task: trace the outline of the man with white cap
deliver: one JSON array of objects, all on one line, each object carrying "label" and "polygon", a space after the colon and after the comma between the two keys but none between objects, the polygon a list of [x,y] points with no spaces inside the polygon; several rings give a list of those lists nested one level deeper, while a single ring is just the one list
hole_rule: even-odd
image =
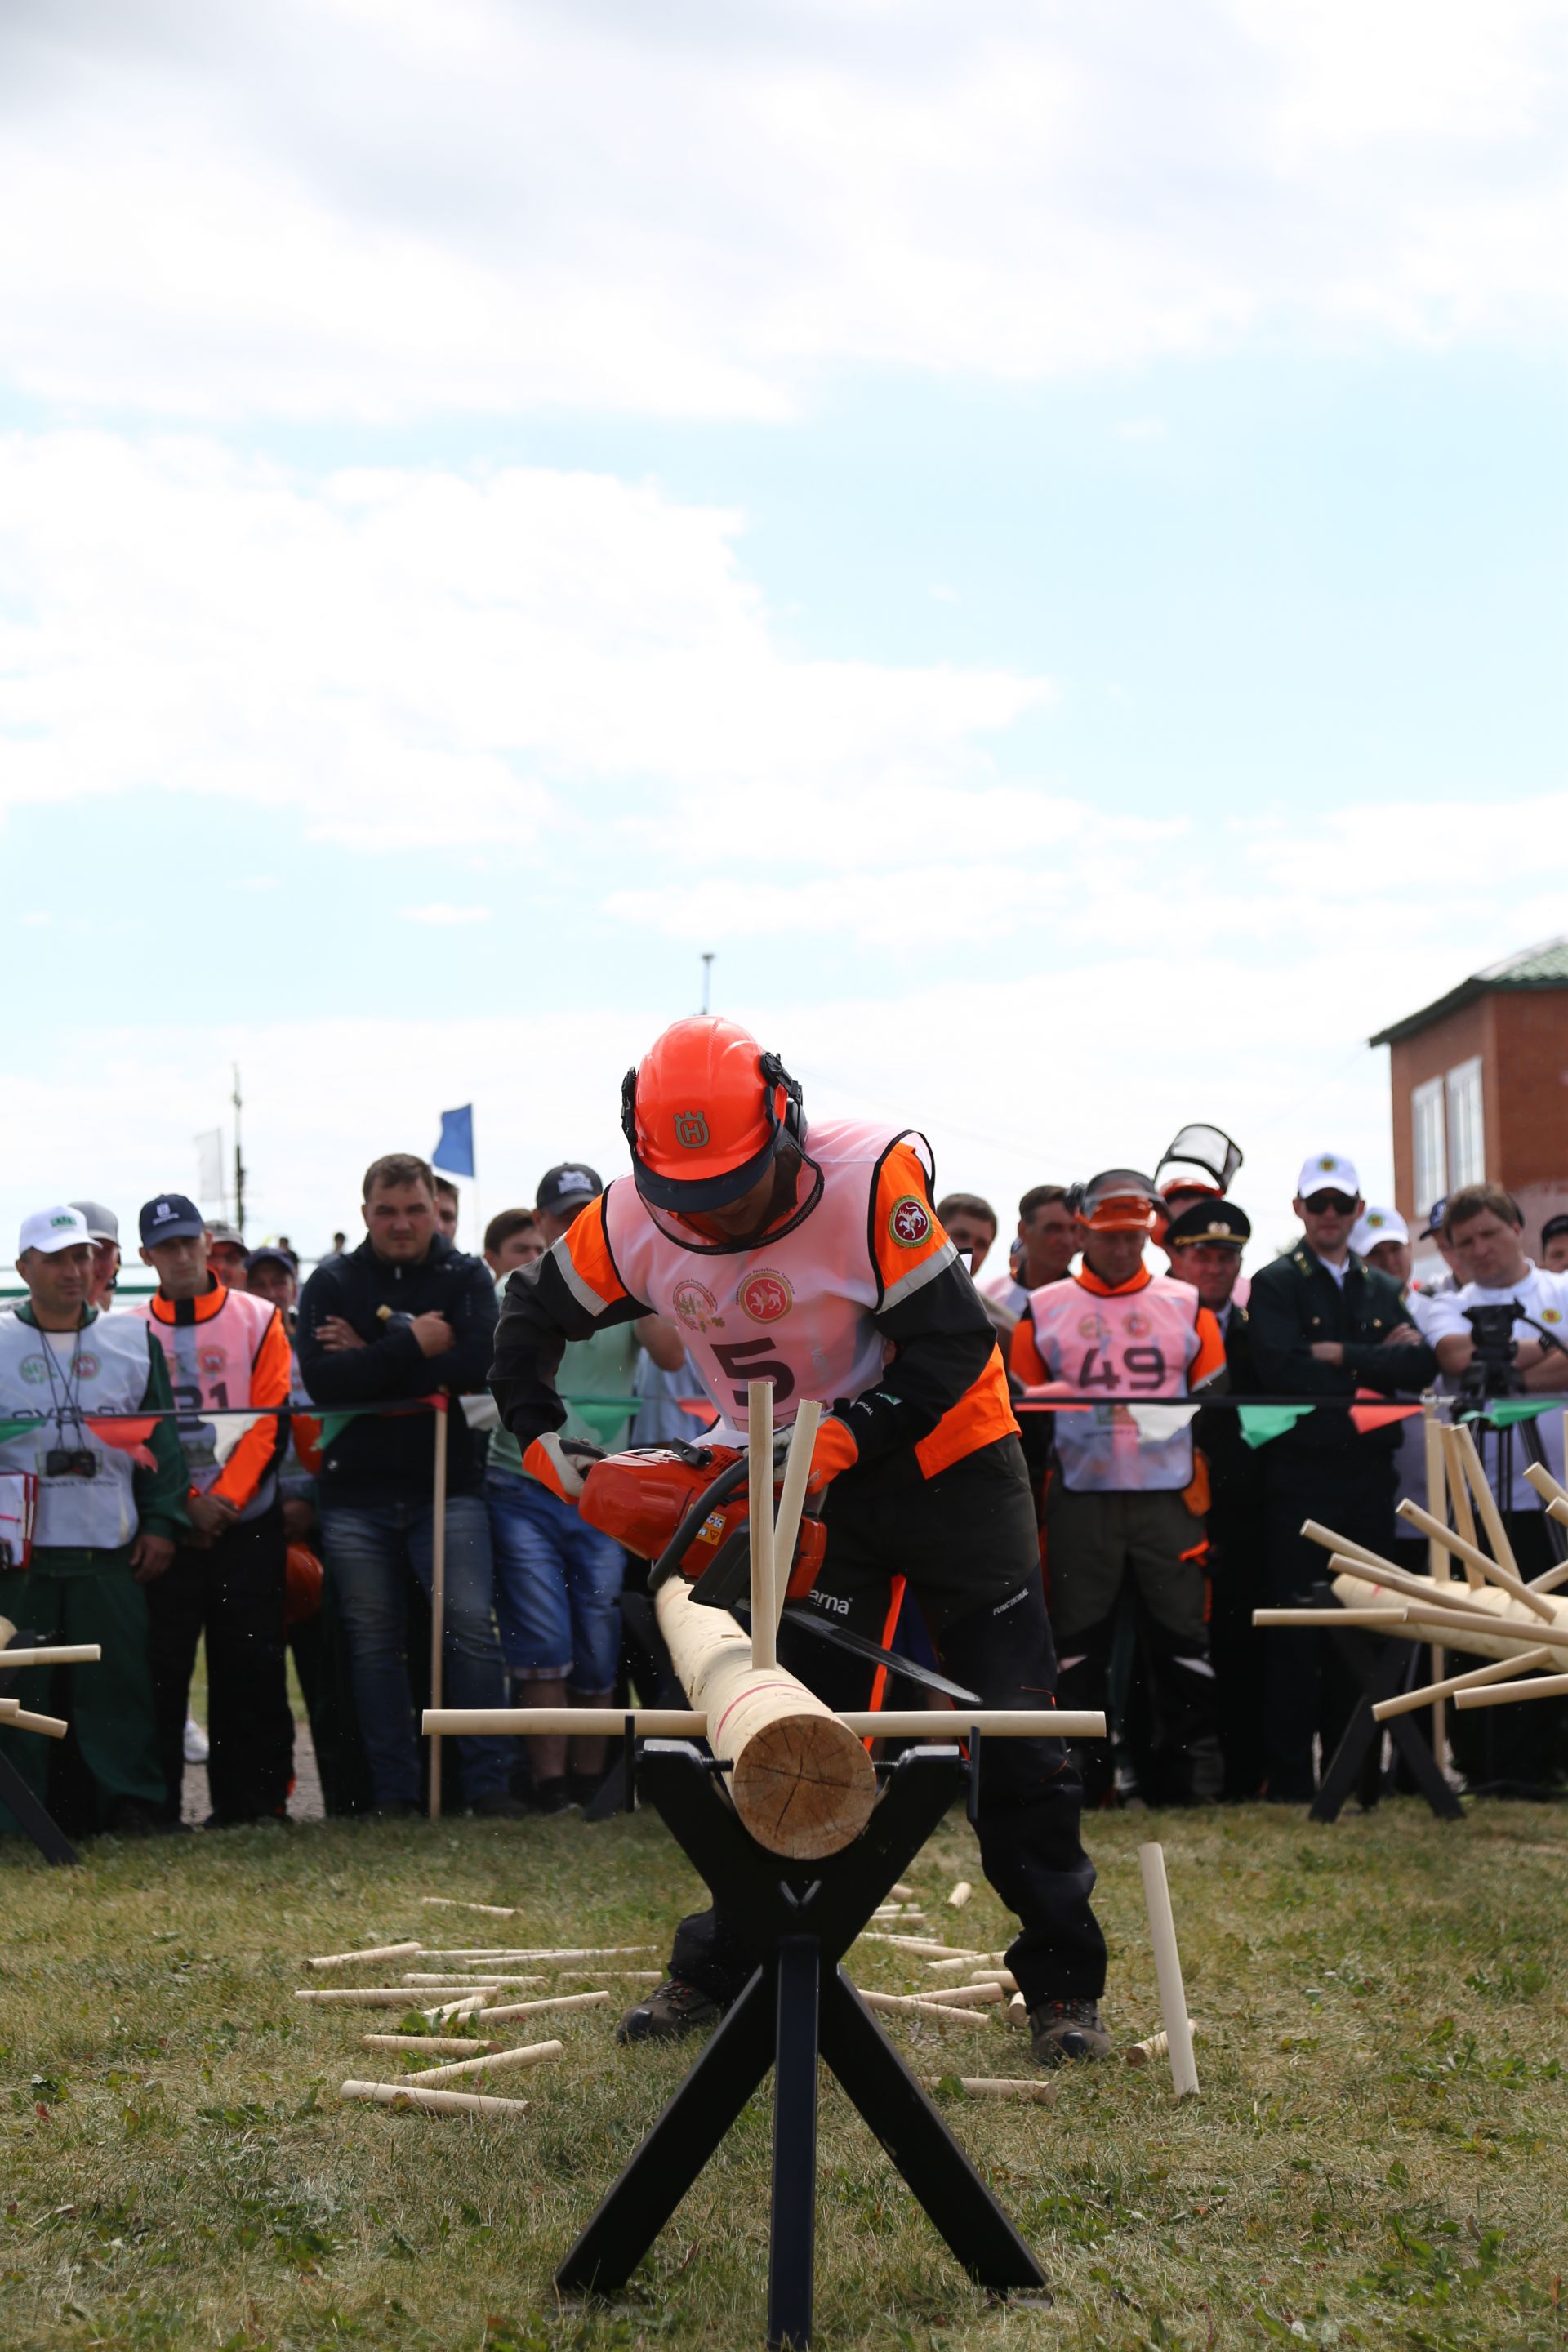
[{"label": "man with white cap", "polygon": [[[5,1614],[47,1643],[100,1643],[103,1660],[90,1666],[25,1670],[15,1692],[24,1709],[65,1714],[72,1727],[68,1742],[0,1730],[8,1757],[68,1830],[143,1834],[159,1830],[163,1783],[155,1748],[145,1583],[166,1570],[184,1524],[184,1472],[164,1359],[142,1321],[100,1313],[89,1303],[95,1268],[93,1239],[80,1211],[61,1203],[24,1219],[16,1263],[29,1298],[0,1319],[0,1475],[36,1482],[35,1540],[27,1565],[4,1578]],[[0,1808],[0,1830],[16,1826]]]},{"label": "man with white cap", "polygon": [[88,1302],[95,1310],[104,1314],[112,1310],[114,1290],[121,1262],[118,1221],[113,1212],[98,1201],[76,1200],[68,1204],[79,1213],[85,1221],[94,1249],[94,1276]]},{"label": "man with white cap", "polygon": [[[1248,1304],[1253,1363],[1260,1394],[1320,1404],[1263,1446],[1268,1572],[1272,1604],[1298,1604],[1326,1574],[1327,1555],[1300,1534],[1302,1521],[1312,1517],[1386,1557],[1394,1539],[1397,1424],[1362,1433],[1351,1417],[1348,1402],[1360,1391],[1416,1394],[1433,1380],[1436,1360],[1412,1323],[1401,1284],[1352,1250],[1352,1237],[1365,1209],[1356,1169],[1345,1156],[1328,1150],[1310,1157],[1301,1170],[1293,1207],[1304,1228],[1300,1244],[1254,1276]],[[1272,1801],[1309,1803],[1314,1794],[1313,1738],[1320,1736],[1324,1763],[1331,1758],[1356,1695],[1327,1637],[1293,1629],[1268,1637],[1268,1796]]]},{"label": "man with white cap", "polygon": [[1365,1207],[1350,1237],[1350,1251],[1371,1265],[1389,1275],[1404,1287],[1410,1282],[1414,1255],[1407,1224],[1396,1209],[1380,1206]]}]

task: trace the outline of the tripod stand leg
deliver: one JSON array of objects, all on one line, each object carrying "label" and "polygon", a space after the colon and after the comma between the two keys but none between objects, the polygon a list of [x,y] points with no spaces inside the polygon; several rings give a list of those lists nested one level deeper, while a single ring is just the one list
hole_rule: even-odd
[{"label": "tripod stand leg", "polygon": [[1045,2273],[841,1970],[824,1988],[821,2026],[821,2053],[962,2265],[979,2284],[999,2291],[1045,2288]]},{"label": "tripod stand leg", "polygon": [[0,1802],[9,1809],[18,1823],[51,1864],[78,1865],[80,1858],[38,1799],[8,1758],[0,1757]]},{"label": "tripod stand leg", "polygon": [[767,2342],[771,2352],[804,2352],[810,2341],[813,2312],[816,2171],[817,2125],[820,1948],[815,1937],[784,1937],[779,1944],[776,1987],[777,2035]]},{"label": "tripod stand leg", "polygon": [[669,2103],[557,2271],[554,2284],[564,2293],[605,2293],[624,2284],[763,2078],[773,2055],[770,1988],[761,1971],[754,1975]]}]

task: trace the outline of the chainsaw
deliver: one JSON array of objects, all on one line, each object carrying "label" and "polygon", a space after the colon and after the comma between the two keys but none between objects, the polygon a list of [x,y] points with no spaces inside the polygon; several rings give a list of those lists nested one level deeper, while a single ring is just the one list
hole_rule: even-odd
[{"label": "chainsaw", "polygon": [[[584,1482],[577,1506],[580,1517],[628,1550],[653,1562],[647,1585],[653,1592],[677,1573],[692,1584],[692,1602],[729,1610],[749,1622],[750,1556],[748,1456],[730,1446],[678,1443],[595,1456],[578,1444],[563,1446]],[[809,1594],[826,1555],[827,1529],[807,1499],[789,1565],[784,1620],[801,1632],[963,1705],[977,1704],[975,1694],[804,1608],[787,1606]],[[782,1448],[775,1456],[773,1491],[775,1512],[783,1465]]]}]

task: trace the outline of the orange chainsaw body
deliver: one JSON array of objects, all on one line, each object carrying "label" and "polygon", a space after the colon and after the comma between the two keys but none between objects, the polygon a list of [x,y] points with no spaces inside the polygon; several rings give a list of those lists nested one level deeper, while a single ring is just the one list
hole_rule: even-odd
[{"label": "orange chainsaw body", "polygon": [[[739,1450],[721,1446],[650,1447],[606,1456],[588,1469],[577,1510],[584,1520],[641,1557],[657,1560],[670,1543],[684,1518],[722,1473],[742,1459]],[[712,1565],[731,1538],[746,1533],[750,1505],[744,1486],[719,1503],[700,1522],[677,1565],[682,1576],[694,1583]],[[811,1590],[826,1553],[826,1531],[820,1518],[803,1514],[791,1570],[787,1597],[799,1598]]]}]

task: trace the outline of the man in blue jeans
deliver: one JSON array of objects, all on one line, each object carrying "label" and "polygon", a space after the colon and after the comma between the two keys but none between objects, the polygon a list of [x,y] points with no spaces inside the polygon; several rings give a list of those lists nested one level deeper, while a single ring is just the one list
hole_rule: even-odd
[{"label": "man in blue jeans", "polygon": [[[458,1707],[496,1706],[504,1703],[504,1676],[492,1622],[492,1559],[482,1483],[483,1448],[455,1405],[445,1413],[367,1413],[348,1422],[323,1450],[318,1488],[324,1561],[345,1633],[354,1699],[377,1811],[387,1816],[418,1812],[421,1775],[407,1661],[407,1589],[410,1571],[431,1592],[434,1443],[447,1444],[445,1698]],[[496,1313],[493,1286],[484,1264],[458,1251],[437,1228],[432,1169],[414,1154],[391,1154],[373,1163],[363,1181],[364,1243],[321,1262],[300,1298],[296,1343],[301,1374],[312,1402],[327,1411],[482,1390],[489,1366]],[[464,1802],[472,1812],[510,1816],[524,1811],[508,1792],[511,1744],[500,1738],[458,1741]]]},{"label": "man in blue jeans", "polygon": [[[496,1597],[502,1650],[521,1706],[604,1706],[613,1703],[621,1642],[619,1599],[626,1568],[622,1549],[524,1470],[516,1439],[502,1427],[491,1436],[486,1485],[496,1565]],[[661,1370],[679,1371],[687,1361],[683,1344],[674,1326],[651,1314],[564,1348],[556,1377],[561,1393],[573,1399],[564,1433],[611,1453],[626,1444],[633,1414],[634,1384],[644,1349]],[[530,1740],[534,1811],[556,1814],[590,1799],[604,1773],[605,1741],[575,1738],[569,1748],[563,1736],[542,1736]],[[580,1161],[548,1170],[539,1185],[530,1237],[550,1245],[603,1189],[596,1172]],[[521,1255],[522,1228],[511,1228],[516,1211],[496,1219],[487,1234],[487,1258],[501,1289],[518,1263],[529,1263],[538,1248]]]}]

